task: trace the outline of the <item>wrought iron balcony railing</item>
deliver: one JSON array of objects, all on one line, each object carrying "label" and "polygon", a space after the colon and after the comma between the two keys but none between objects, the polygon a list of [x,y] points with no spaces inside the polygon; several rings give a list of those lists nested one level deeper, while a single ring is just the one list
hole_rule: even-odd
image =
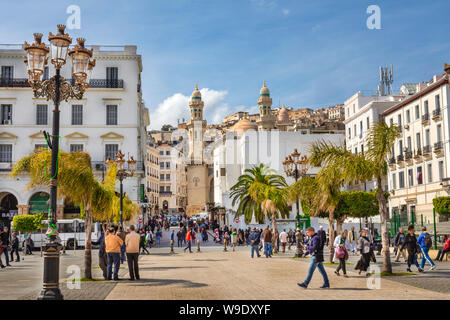
[{"label": "wrought iron balcony railing", "polygon": [[397,162],[400,162],[404,160],[404,156],[402,155],[398,155],[397,158]]},{"label": "wrought iron balcony railing", "polygon": [[424,146],[423,149],[423,154],[427,154],[431,152],[431,148],[430,145],[426,145],[428,146]]},{"label": "wrought iron balcony railing", "polygon": [[405,154],[405,159],[411,159],[412,157],[412,152],[410,151],[406,151]]},{"label": "wrought iron balcony railing", "polygon": [[390,164],[395,164],[396,162],[396,161],[395,157],[393,157],[389,159],[389,164],[392,165]]},{"label": "wrought iron balcony railing", "polygon": [[30,87],[30,84],[28,83],[28,79],[24,78],[0,78],[0,87],[22,87],[20,88]]},{"label": "wrought iron balcony railing", "polygon": [[442,141],[439,141],[435,143],[434,146],[434,150],[441,150],[443,148],[443,144]]},{"label": "wrought iron balcony railing", "polygon": [[422,115],[422,122],[428,121],[429,119],[429,113],[425,113],[427,114]]},{"label": "wrought iron balcony railing", "polygon": [[440,108],[433,110],[433,117],[435,117],[440,116],[441,112]]}]

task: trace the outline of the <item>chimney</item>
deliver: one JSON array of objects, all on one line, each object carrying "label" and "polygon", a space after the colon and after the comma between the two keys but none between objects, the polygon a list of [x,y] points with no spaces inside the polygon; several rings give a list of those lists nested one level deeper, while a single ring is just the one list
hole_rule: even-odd
[{"label": "chimney", "polygon": [[445,63],[444,68],[445,71],[449,76],[450,72],[450,65]]}]

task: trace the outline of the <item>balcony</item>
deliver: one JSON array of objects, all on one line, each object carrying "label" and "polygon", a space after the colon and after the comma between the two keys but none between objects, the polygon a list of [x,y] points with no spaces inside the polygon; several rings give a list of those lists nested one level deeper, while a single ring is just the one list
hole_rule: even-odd
[{"label": "balcony", "polygon": [[391,168],[395,168],[396,162],[396,161],[395,157],[393,157],[389,159],[389,165]]},{"label": "balcony", "polygon": [[397,158],[397,162],[400,162],[404,161],[404,156],[402,155],[398,155]]},{"label": "balcony", "polygon": [[434,110],[433,109],[432,119],[435,120],[440,120],[441,118],[441,109],[439,108]]},{"label": "balcony", "polygon": [[429,159],[430,159],[432,155],[431,152],[431,146],[429,145],[425,146],[424,145],[422,153],[424,157],[424,158]]},{"label": "balcony", "polygon": [[405,160],[413,159],[412,158],[412,152],[410,151],[406,151],[405,154]]},{"label": "balcony", "polygon": [[441,141],[439,141],[435,143],[434,146],[433,150],[435,154],[439,155],[443,153],[443,142]]},{"label": "balcony", "polygon": [[[105,171],[107,170],[107,166],[105,165],[104,161],[92,161],[91,164],[93,170],[96,171]],[[145,163],[142,161],[137,161],[136,164],[136,171],[144,171],[145,167]],[[127,163],[124,164],[125,169],[129,169],[127,167]]]},{"label": "balcony", "polygon": [[430,121],[429,117],[429,113],[425,113],[427,114],[422,115],[422,124],[424,125],[429,124],[429,119]]},{"label": "balcony", "polygon": [[10,78],[12,79],[4,78],[0,78],[0,87],[19,88],[25,88],[30,87],[30,84],[28,83],[28,79],[24,78]]},{"label": "balcony", "polygon": [[[91,79],[89,83],[89,88],[118,88],[122,89],[123,87],[123,80],[119,79]],[[70,81],[72,85],[75,85],[75,79],[71,79],[71,81]]]},{"label": "balcony", "polygon": [[420,161],[422,156],[422,151],[420,147],[418,150],[414,152],[414,158],[416,161]]},{"label": "balcony", "polygon": [[172,192],[170,191],[161,191],[158,193],[162,196],[171,196],[172,194]]},{"label": "balcony", "polygon": [[12,162],[0,162],[0,172],[10,172],[14,166],[16,164]]}]

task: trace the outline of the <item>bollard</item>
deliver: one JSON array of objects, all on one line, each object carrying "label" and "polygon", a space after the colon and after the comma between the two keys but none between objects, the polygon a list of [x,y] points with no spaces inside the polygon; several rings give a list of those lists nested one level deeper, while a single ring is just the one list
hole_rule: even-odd
[{"label": "bollard", "polygon": [[200,252],[200,240],[197,240],[197,252]]},{"label": "bollard", "polygon": [[171,239],[171,253],[174,253],[174,241],[175,240]]}]

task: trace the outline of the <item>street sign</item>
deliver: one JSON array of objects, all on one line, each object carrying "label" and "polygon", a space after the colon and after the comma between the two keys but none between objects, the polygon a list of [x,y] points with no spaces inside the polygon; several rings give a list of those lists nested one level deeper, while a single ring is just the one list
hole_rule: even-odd
[{"label": "street sign", "polygon": [[237,217],[235,220],[236,223],[239,223],[239,219]]}]

